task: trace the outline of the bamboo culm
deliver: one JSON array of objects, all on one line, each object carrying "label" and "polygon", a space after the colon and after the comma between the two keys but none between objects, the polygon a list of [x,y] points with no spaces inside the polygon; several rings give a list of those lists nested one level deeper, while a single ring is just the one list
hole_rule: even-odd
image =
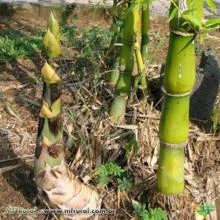
[{"label": "bamboo culm", "polygon": [[[165,70],[163,89],[164,93],[164,103],[159,128],[160,145],[159,164],[157,176],[157,190],[162,193],[169,195],[176,195],[182,193],[184,189],[184,147],[186,147],[189,130],[189,112],[190,96],[195,80],[195,74],[196,68],[195,63],[195,48],[194,41],[197,33],[191,26],[190,24],[186,25],[186,22],[178,12],[170,22],[170,38]],[[184,5],[182,0],[176,0],[171,3],[170,14],[172,13],[175,8],[174,2],[178,6],[180,6],[181,11],[187,10],[198,19],[202,19],[203,1],[201,0],[194,0],[188,1],[184,0]]]},{"label": "bamboo culm", "polygon": [[131,78],[134,65],[133,47],[133,43],[134,37],[137,37],[140,41],[139,36],[141,36],[141,4],[139,1],[135,1],[128,9],[127,15],[125,21],[123,29],[123,34],[122,41],[123,45],[120,52],[119,68],[120,72],[119,78],[116,85],[115,92],[115,97],[111,105],[110,110],[110,117],[112,121],[118,123],[123,120],[126,109],[127,101],[130,94],[132,82],[131,84]]},{"label": "bamboo culm", "polygon": [[142,32],[141,47],[141,51],[143,62],[145,63],[147,62],[148,52],[149,35],[150,21],[150,1],[148,0],[142,4]]},{"label": "bamboo culm", "polygon": [[127,7],[127,3],[114,1],[113,7],[112,8],[113,18],[113,22],[111,28],[112,33],[113,31],[113,35],[109,50],[110,52],[109,56],[113,57],[112,71],[110,72],[108,81],[109,81],[110,86],[113,88],[115,88],[115,86],[119,77],[119,70],[120,50],[120,46],[118,46],[122,43],[123,25],[120,25],[120,23],[123,23],[125,11]]}]

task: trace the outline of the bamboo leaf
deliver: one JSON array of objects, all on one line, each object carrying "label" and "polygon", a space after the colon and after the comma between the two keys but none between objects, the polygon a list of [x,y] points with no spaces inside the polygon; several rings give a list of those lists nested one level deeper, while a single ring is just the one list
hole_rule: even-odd
[{"label": "bamboo leaf", "polygon": [[182,13],[182,15],[192,15],[192,14],[194,11],[194,9],[186,9],[188,10],[184,10]]},{"label": "bamboo leaf", "polygon": [[197,18],[191,15],[187,14],[183,14],[183,18],[192,24],[195,29],[202,29],[202,22]]},{"label": "bamboo leaf", "polygon": [[174,18],[178,12],[178,8],[174,8],[170,14],[169,18],[169,22],[174,19]]},{"label": "bamboo leaf", "polygon": [[215,28],[219,26],[220,26],[220,18],[216,18],[212,19],[208,19],[205,23],[206,28],[213,29],[211,28]]},{"label": "bamboo leaf", "polygon": [[217,8],[215,3],[214,0],[205,0],[205,1],[211,10],[215,13],[217,13]]}]

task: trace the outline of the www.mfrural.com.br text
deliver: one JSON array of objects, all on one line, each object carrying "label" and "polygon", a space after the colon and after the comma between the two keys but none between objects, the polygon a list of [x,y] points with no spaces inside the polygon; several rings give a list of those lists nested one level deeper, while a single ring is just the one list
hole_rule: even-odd
[{"label": "www.mfrural.com.br text", "polygon": [[16,214],[21,215],[30,215],[47,214],[66,215],[113,215],[115,214],[115,210],[113,209],[67,209],[63,210],[59,209],[41,209],[33,208],[27,209],[29,208],[15,207],[8,207],[6,208],[5,209],[5,214],[10,215]]}]

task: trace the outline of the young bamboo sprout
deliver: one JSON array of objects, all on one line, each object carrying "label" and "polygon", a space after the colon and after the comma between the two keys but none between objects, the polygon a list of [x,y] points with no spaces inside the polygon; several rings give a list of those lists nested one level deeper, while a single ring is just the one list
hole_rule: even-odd
[{"label": "young bamboo sprout", "polygon": [[48,28],[55,37],[57,40],[58,43],[60,40],[60,27],[55,15],[53,12],[51,12],[48,20]]},{"label": "young bamboo sprout", "polygon": [[[43,94],[43,101],[39,116],[39,123],[35,155],[35,162],[34,167],[35,179],[39,192],[41,196],[46,195],[47,202],[53,207],[58,208],[63,210],[68,209],[99,209],[101,204],[101,200],[98,194],[87,186],[78,181],[69,169],[64,162],[63,124],[62,116],[61,89],[61,78],[53,66],[56,58],[60,55],[60,46],[59,37],[55,37],[54,33],[58,36],[61,34],[56,31],[59,30],[58,23],[53,15],[51,15],[48,24],[48,31],[44,38],[44,44],[47,54],[50,59],[50,63],[46,61],[41,71],[42,79],[44,83]],[[70,213],[63,213],[68,216],[68,219],[86,219],[92,216],[92,214],[76,216],[78,215],[69,216]]]},{"label": "young bamboo sprout", "polygon": [[160,144],[159,165],[157,177],[157,188],[159,192],[172,195],[176,195],[182,193],[184,189],[184,147],[186,146],[189,127],[189,108],[190,96],[195,80],[195,48],[194,41],[198,30],[192,20],[202,20],[203,0],[175,0],[171,2],[170,15],[170,37],[168,53],[166,62],[165,71],[163,90],[165,96],[162,114],[160,122],[159,130]]},{"label": "young bamboo sprout", "polygon": [[120,52],[120,73],[119,78],[116,85],[115,92],[115,97],[110,108],[110,114],[111,120],[117,123],[123,120],[126,109],[127,101],[130,94],[131,86],[131,77],[133,69],[134,64],[133,49],[133,40],[136,35],[139,42],[140,39],[139,36],[141,36],[140,31],[141,33],[141,4],[139,0],[132,3],[128,10],[123,29],[123,37],[122,41],[123,45]]}]

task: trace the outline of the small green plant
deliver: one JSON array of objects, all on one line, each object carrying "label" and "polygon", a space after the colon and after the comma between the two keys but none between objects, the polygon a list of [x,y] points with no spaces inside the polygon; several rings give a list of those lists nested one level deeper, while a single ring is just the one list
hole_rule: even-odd
[{"label": "small green plant", "polygon": [[61,29],[62,34],[61,41],[65,46],[73,46],[74,42],[75,37],[76,38],[78,31],[79,31],[77,27],[72,25],[64,25],[66,26],[62,26]]},{"label": "small green plant", "polygon": [[135,138],[133,137],[127,144],[125,147],[126,153],[126,158],[128,159],[132,157],[137,155],[138,151],[138,144]]},{"label": "small green plant", "polygon": [[109,42],[110,42],[112,33],[107,29],[100,28],[98,27],[94,27],[87,29],[82,29],[75,26],[65,25],[67,26],[63,26],[61,30],[62,34],[62,40],[61,38],[62,43],[66,46],[75,48],[78,52],[79,50],[82,57],[88,57],[98,59],[104,50],[108,48]]},{"label": "small green plant", "polygon": [[[94,27],[84,30],[75,26],[69,25],[65,25],[61,27],[61,34],[62,32],[61,41],[62,45],[67,47],[76,49],[79,53],[79,57],[86,57],[96,62],[100,62],[100,55],[102,56],[104,54],[104,50],[107,49],[111,39],[112,33],[107,29],[103,29],[98,27]],[[45,34],[45,31],[41,29],[37,29],[34,33],[26,32],[16,31],[2,31],[0,34],[0,63],[4,63],[7,61],[14,61],[19,58],[31,57],[42,51],[43,47],[42,38]]]},{"label": "small green plant", "polygon": [[109,43],[111,39],[111,32],[108,30],[102,29],[98,27],[94,27],[90,29],[83,32],[82,36],[79,36],[77,39],[76,43],[81,49],[81,51],[82,55],[87,56],[91,56],[96,58],[100,58],[100,53],[101,55],[103,51],[108,48]]},{"label": "small green plant", "polygon": [[19,32],[13,31],[15,32],[9,31],[2,31],[0,35],[0,63],[4,63],[7,61],[12,61],[22,57],[28,57],[33,56],[40,52],[43,46],[39,32],[32,34],[25,33]]},{"label": "small green plant", "polygon": [[134,215],[138,217],[141,220],[167,220],[167,214],[163,209],[159,208],[151,208],[147,209],[145,204],[141,204],[135,201],[132,202],[132,203],[134,210]]},{"label": "small green plant", "polygon": [[124,176],[123,175],[118,177],[117,180],[118,188],[119,190],[128,191],[131,189],[132,189],[133,185],[133,182],[131,178],[129,178],[129,177],[126,172]]},{"label": "small green plant", "polygon": [[205,217],[206,216],[210,214],[211,212],[215,210],[215,205],[203,203],[201,205],[200,203],[199,209],[196,210],[197,213]]},{"label": "small green plant", "polygon": [[110,182],[114,182],[114,180],[117,184],[117,188],[121,190],[125,190],[126,191],[131,189],[133,185],[133,182],[127,171],[114,162],[110,162],[105,164],[104,164],[99,167],[98,166],[97,172],[99,177],[98,182],[99,184],[103,186],[107,186]]}]

